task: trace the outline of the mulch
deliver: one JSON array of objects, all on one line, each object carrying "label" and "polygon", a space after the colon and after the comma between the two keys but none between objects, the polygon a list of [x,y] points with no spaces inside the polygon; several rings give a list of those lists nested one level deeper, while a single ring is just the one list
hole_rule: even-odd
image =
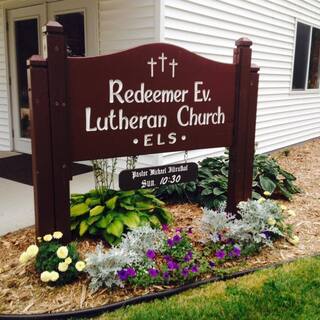
[{"label": "mulch", "polygon": [[[91,293],[88,287],[88,279],[84,276],[77,282],[58,288],[48,286],[42,283],[32,266],[25,267],[19,264],[18,259],[21,252],[34,242],[34,228],[30,227],[0,237],[0,313],[24,313],[22,314],[53,312],[76,310],[83,308],[89,308],[119,301],[172,287],[173,286],[153,286],[148,288],[102,289],[95,293]],[[297,178],[296,184],[303,189],[302,193],[294,196],[293,201],[278,201],[296,212],[296,216],[288,218],[288,222],[294,225],[295,233],[300,237],[300,242],[296,247],[283,240],[276,242],[274,248],[266,248],[258,255],[227,264],[226,267],[235,267],[239,270],[268,265],[290,259],[320,253],[320,196],[319,192],[320,182],[320,168],[318,162],[320,158],[320,140],[316,139],[289,149],[289,154],[282,152],[278,152],[273,155],[285,169],[293,173]],[[173,228],[178,227],[186,228],[192,225],[193,229],[192,239],[196,245],[202,236],[200,230],[201,208],[193,204],[184,204],[180,205],[169,205],[168,209],[173,213],[175,220]],[[91,240],[85,240],[78,243],[78,247],[81,254],[94,250],[96,243]]]}]

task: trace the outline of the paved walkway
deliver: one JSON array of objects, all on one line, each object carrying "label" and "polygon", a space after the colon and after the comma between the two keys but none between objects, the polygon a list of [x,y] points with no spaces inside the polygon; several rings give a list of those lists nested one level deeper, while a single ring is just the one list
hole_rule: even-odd
[{"label": "paved walkway", "polygon": [[[33,187],[28,185],[1,178],[0,179],[0,235],[17,230],[21,228],[33,225],[35,220],[34,219]],[[72,181],[70,183],[70,187],[71,193],[79,193],[86,192],[94,187],[94,182],[93,173],[91,172],[82,175],[74,176]]]}]

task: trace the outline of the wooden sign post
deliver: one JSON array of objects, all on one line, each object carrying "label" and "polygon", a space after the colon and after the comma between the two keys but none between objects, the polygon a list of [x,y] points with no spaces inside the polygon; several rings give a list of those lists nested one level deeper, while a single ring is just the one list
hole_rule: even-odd
[{"label": "wooden sign post", "polygon": [[33,170],[37,236],[56,230],[64,232],[66,240],[70,240],[69,195],[69,182],[71,178],[71,162],[76,161],[218,147],[230,147],[230,153],[228,202],[227,206],[229,211],[235,213],[237,202],[251,198],[251,193],[258,81],[258,68],[251,65],[251,41],[243,38],[236,41],[233,64],[226,64],[206,59],[176,46],[162,43],[151,44],[109,55],[84,58],[67,57],[65,37],[62,26],[55,22],[49,22],[44,28],[44,57],[34,56],[28,61],[29,98],[31,107]]}]

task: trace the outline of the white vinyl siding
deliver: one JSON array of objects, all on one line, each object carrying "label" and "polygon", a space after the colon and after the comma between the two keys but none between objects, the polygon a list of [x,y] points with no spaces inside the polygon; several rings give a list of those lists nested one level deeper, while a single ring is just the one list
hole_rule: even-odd
[{"label": "white vinyl siding", "polygon": [[140,0],[136,1],[128,0],[100,0],[99,4],[100,26],[100,53],[102,54],[115,52],[148,43],[155,42],[155,9],[154,0]]},{"label": "white vinyl siding", "polygon": [[[164,0],[164,41],[181,46],[205,57],[222,62],[231,63],[235,40],[241,37],[247,37],[253,41],[253,62],[260,67],[260,76],[257,121],[256,141],[258,145],[258,152],[266,152],[304,141],[308,139],[320,136],[320,91],[310,92],[292,93],[291,86],[295,41],[295,28],[297,19],[319,27],[320,23],[320,3],[315,0],[302,1],[290,0],[266,0],[262,1],[246,0]],[[210,150],[189,151],[189,160],[197,160],[207,155],[221,153],[221,149],[215,150]],[[163,164],[183,160],[183,152],[163,154]]]},{"label": "white vinyl siding", "polygon": [[0,5],[0,150],[10,150],[10,126],[8,106],[8,101],[7,80],[5,55],[4,24],[4,20],[3,11],[1,7],[1,2]]}]

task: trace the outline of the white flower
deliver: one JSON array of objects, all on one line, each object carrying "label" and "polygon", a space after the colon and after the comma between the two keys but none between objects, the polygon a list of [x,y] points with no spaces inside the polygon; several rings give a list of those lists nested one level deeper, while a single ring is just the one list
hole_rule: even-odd
[{"label": "white flower", "polygon": [[76,269],[78,269],[76,270],[80,272],[84,270],[86,266],[85,262],[83,261],[78,261],[75,266]]},{"label": "white flower", "polygon": [[57,281],[59,278],[59,273],[55,271],[51,271],[53,272],[50,272],[50,280],[53,282]]},{"label": "white flower", "polygon": [[68,248],[66,246],[63,246],[59,247],[56,253],[57,255],[60,259],[64,259],[67,258],[68,254]]},{"label": "white flower", "polygon": [[52,240],[52,235],[50,234],[48,234],[44,236],[43,239],[44,241],[49,242]]},{"label": "white flower", "polygon": [[269,217],[267,221],[268,224],[272,226],[274,226],[276,224],[276,220],[272,217]]},{"label": "white flower", "polygon": [[291,209],[287,211],[288,216],[291,217],[295,217],[296,215],[295,211]]},{"label": "white flower", "polygon": [[26,252],[29,256],[31,258],[35,257],[38,254],[39,250],[38,246],[36,245],[31,245],[27,248]]},{"label": "white flower", "polygon": [[296,245],[300,242],[300,240],[298,236],[296,235],[293,236],[287,240],[291,243],[291,244]]},{"label": "white flower", "polygon": [[57,231],[53,233],[53,238],[56,239],[61,239],[63,237],[63,233],[59,231]]},{"label": "white flower", "polygon": [[19,260],[19,262],[23,264],[27,263],[30,259],[30,256],[26,253],[28,252],[24,252],[20,255]]},{"label": "white flower", "polygon": [[68,264],[64,262],[60,262],[58,265],[58,269],[60,272],[64,272],[68,270],[69,265]]},{"label": "white flower", "polygon": [[72,261],[71,257],[67,257],[64,262],[69,265],[70,263],[71,265]]},{"label": "white flower", "polygon": [[40,278],[42,282],[49,282],[51,279],[51,273],[47,271],[45,271],[41,273]]}]

